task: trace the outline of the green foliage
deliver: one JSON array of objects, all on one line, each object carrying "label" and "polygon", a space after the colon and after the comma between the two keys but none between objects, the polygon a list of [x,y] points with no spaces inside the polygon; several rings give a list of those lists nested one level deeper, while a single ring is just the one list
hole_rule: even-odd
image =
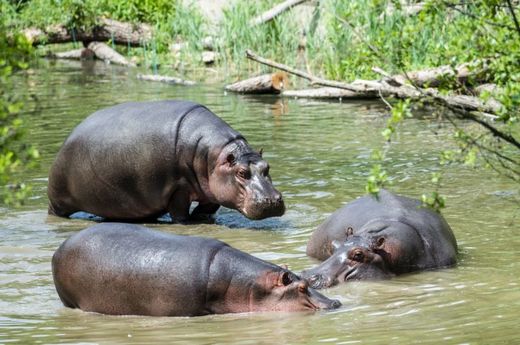
[{"label": "green foliage", "polygon": [[298,52],[298,47],[301,30],[289,11],[264,24],[252,27],[249,23],[253,18],[274,6],[278,1],[269,0],[269,1],[246,2],[240,1],[235,2],[225,11],[219,36],[221,39],[220,51],[226,60],[231,61],[239,65],[244,61],[244,52],[248,48],[261,53],[265,56],[276,57],[280,62],[287,63],[294,63]]},{"label": "green foliage", "polygon": [[[328,76],[336,79],[379,78],[371,69],[377,66],[393,74],[445,65],[454,68],[463,63],[470,63],[469,68],[475,73],[463,85],[451,75],[444,75],[438,88],[443,94],[472,93],[471,87],[485,82],[496,84],[495,91],[482,93],[482,101],[499,101],[503,106],[496,117],[478,113],[459,115],[442,108],[437,112],[449,120],[454,127],[454,140],[458,145],[458,149],[441,153],[441,163],[457,162],[472,167],[487,167],[520,182],[520,160],[518,156],[520,137],[520,31],[516,25],[507,1],[482,0],[467,2],[440,0],[430,0],[419,14],[408,15],[399,1],[332,1],[336,13],[329,22],[326,45],[332,45],[334,49],[324,49],[327,54],[325,70]],[[411,115],[408,104],[400,102],[394,104],[390,117],[382,133],[387,142],[391,140],[403,118]],[[375,190],[384,183],[387,177],[383,172],[384,152],[380,159],[375,161],[366,187],[369,192]],[[439,194],[440,177],[436,176],[432,180],[436,190],[423,198],[425,204],[436,209],[444,207],[444,200]],[[520,14],[520,8],[517,3],[511,2],[518,18]],[[460,117],[471,122],[459,121]]]},{"label": "green foliage", "polygon": [[430,193],[429,195],[425,194],[422,195],[421,199],[424,207],[430,208],[436,211],[436,212],[440,212],[441,209],[445,207],[445,199],[438,191],[440,187],[441,183],[441,173],[432,173],[431,183],[435,186],[435,190]]},{"label": "green foliage", "polygon": [[155,1],[145,0],[130,0],[126,1],[114,0],[37,0],[15,3],[11,3],[5,0],[1,0],[6,4],[6,9],[9,9],[11,21],[23,27],[33,26],[43,28],[49,25],[56,24],[64,24],[70,27],[83,30],[90,30],[96,24],[96,20],[100,17],[106,17],[119,20],[137,23],[142,22],[153,24],[165,22],[175,14],[176,4],[176,0],[159,0]]},{"label": "green foliage", "polygon": [[4,21],[0,18],[0,202],[18,204],[22,202],[30,191],[29,187],[22,183],[16,183],[12,181],[12,176],[25,166],[30,165],[39,157],[38,151],[33,147],[22,142],[25,131],[23,127],[23,122],[19,115],[23,107],[23,101],[13,96],[13,87],[10,77],[14,73],[29,66],[27,62],[32,50],[31,46],[23,36],[9,33]]}]

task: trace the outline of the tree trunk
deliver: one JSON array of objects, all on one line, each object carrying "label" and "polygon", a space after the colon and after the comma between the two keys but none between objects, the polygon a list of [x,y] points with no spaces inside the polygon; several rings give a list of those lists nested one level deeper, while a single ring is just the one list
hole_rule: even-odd
[{"label": "tree trunk", "polygon": [[335,88],[331,87],[323,87],[321,88],[283,91],[281,95],[285,97],[302,98],[327,99],[370,99],[379,98],[378,94],[374,91],[360,92],[356,92],[348,90]]},{"label": "tree trunk", "polygon": [[269,93],[274,94],[278,94],[288,86],[288,77],[286,73],[282,72],[278,72],[271,74],[266,74],[255,77],[234,83],[225,87],[225,90],[228,91],[240,93],[257,94],[264,94]]},{"label": "tree trunk", "polygon": [[109,19],[102,18],[96,26],[90,31],[73,30],[62,25],[56,25],[50,26],[43,30],[35,28],[31,28],[24,30],[24,34],[33,45],[57,43],[64,43],[76,41],[81,42],[87,47],[90,42],[97,41],[106,41],[111,40],[116,44],[135,46],[139,46],[151,39],[152,35],[152,28],[146,24],[135,24],[121,22]]},{"label": "tree trunk", "polygon": [[171,84],[176,84],[189,86],[197,84],[194,81],[186,80],[174,77],[157,75],[145,75],[139,74],[138,73],[137,78],[141,80],[150,81],[161,82]]},{"label": "tree trunk", "polygon": [[126,66],[130,66],[132,67],[136,65],[130,62],[124,57],[106,44],[101,42],[92,42],[88,45],[88,49],[92,50],[98,59],[121,65]]},{"label": "tree trunk", "polygon": [[401,84],[406,84],[407,80],[413,82],[416,86],[423,87],[438,87],[444,80],[449,79],[456,78],[460,84],[465,84],[470,77],[478,77],[484,70],[470,70],[470,64],[466,63],[455,67],[447,66],[442,66],[423,70],[408,72],[404,75],[395,75],[391,77],[396,80]]}]

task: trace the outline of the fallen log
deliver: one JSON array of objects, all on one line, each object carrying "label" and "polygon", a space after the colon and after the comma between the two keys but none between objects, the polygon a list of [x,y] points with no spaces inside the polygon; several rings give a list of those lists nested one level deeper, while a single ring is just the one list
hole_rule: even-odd
[{"label": "fallen log", "polygon": [[266,94],[264,93],[278,94],[286,88],[288,84],[288,77],[286,73],[282,72],[266,74],[244,80],[225,86],[225,90],[233,92],[251,94]]},{"label": "fallen log", "polygon": [[379,97],[378,93],[376,91],[358,92],[342,89],[330,87],[323,87],[319,88],[310,89],[290,90],[282,91],[281,96],[285,97],[300,98],[327,99],[373,99]]},{"label": "fallen log", "polygon": [[460,96],[442,95],[439,91],[432,88],[425,89],[404,84],[402,84],[391,76],[380,69],[374,68],[375,72],[379,71],[385,77],[391,81],[394,85],[386,81],[374,81],[358,80],[352,83],[346,83],[320,78],[305,72],[271,60],[263,58],[254,53],[250,50],[246,50],[246,56],[250,59],[271,67],[296,75],[311,81],[311,84],[339,88],[348,90],[363,94],[370,93],[376,93],[381,97],[394,97],[403,99],[422,100],[429,98],[435,102],[440,103],[448,108],[458,112],[468,113],[475,111],[497,115],[501,111],[502,105],[495,101],[484,102],[476,97],[460,95]]},{"label": "fallen log", "polygon": [[49,54],[48,57],[58,59],[84,60],[91,60],[95,58],[95,54],[91,49],[85,48],[81,48],[79,49],[75,49],[70,51],[54,53]]},{"label": "fallen log", "polygon": [[48,27],[44,30],[36,28],[28,28],[23,31],[25,36],[33,45],[74,42],[74,41],[81,42],[86,46],[93,41],[106,41],[111,40],[116,44],[135,46],[139,46],[152,39],[152,28],[146,24],[139,24],[137,25],[104,18],[101,18],[98,25],[88,31],[77,30],[60,25],[53,25]]},{"label": "fallen log", "polygon": [[130,62],[124,57],[106,44],[101,42],[92,42],[88,44],[88,49],[92,50],[97,58],[106,62],[113,63],[125,66],[129,66],[134,67],[135,65],[134,63]]},{"label": "fallen log", "polygon": [[148,81],[160,82],[165,83],[172,84],[176,84],[190,86],[197,84],[194,81],[186,80],[179,78],[169,76],[153,75],[149,75],[137,74],[137,79]]},{"label": "fallen log", "polygon": [[308,0],[288,0],[277,5],[271,9],[256,17],[251,20],[249,24],[251,27],[265,23],[270,21],[285,11]]},{"label": "fallen log", "polygon": [[452,79],[456,79],[461,84],[466,84],[470,78],[477,80],[480,82],[484,81],[483,76],[485,70],[481,69],[476,70],[471,68],[470,63],[465,63],[455,67],[448,66],[446,65],[434,68],[409,72],[404,75],[395,75],[391,77],[404,85],[408,81],[420,87],[437,87],[447,80]]}]

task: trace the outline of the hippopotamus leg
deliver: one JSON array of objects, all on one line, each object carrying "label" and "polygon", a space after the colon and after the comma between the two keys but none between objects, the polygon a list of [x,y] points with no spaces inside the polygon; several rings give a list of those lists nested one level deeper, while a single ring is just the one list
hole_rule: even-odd
[{"label": "hippopotamus leg", "polygon": [[189,193],[184,190],[179,190],[173,193],[172,197],[168,206],[168,211],[174,222],[183,223],[187,222],[190,217],[189,211],[191,203]]},{"label": "hippopotamus leg", "polygon": [[190,219],[196,221],[213,221],[213,216],[217,211],[220,207],[220,205],[207,202],[209,203],[199,203],[195,209],[191,212]]}]

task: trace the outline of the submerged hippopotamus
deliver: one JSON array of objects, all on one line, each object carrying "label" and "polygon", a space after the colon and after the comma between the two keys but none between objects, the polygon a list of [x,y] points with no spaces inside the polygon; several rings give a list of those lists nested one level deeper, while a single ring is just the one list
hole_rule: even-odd
[{"label": "submerged hippopotamus", "polygon": [[455,264],[457,259],[457,243],[451,228],[440,214],[422,206],[420,201],[397,195],[382,189],[377,198],[371,195],[367,195],[351,202],[335,212],[314,231],[307,245],[307,255],[325,261],[317,267],[302,272],[302,277],[308,280],[313,288],[328,287],[347,280],[381,279],[408,272],[445,267]]},{"label": "submerged hippopotamus", "polygon": [[299,311],[338,308],[342,303],[329,299],[308,287],[308,283],[286,269],[262,260],[233,248],[220,241],[207,238],[166,234],[137,225],[120,223],[102,223],[76,233],[62,244],[52,257],[52,268],[55,285],[59,296],[65,306],[99,313],[119,315],[184,316],[260,311]]},{"label": "submerged hippopotamus", "polygon": [[[66,217],[78,211],[85,211],[108,219],[134,221],[156,219],[168,212],[178,222],[201,219],[205,219],[216,212],[221,205],[238,210],[251,220],[283,215],[285,208],[281,194],[273,187],[267,162],[262,159],[261,152],[252,151],[245,138],[205,107],[190,101],[164,101],[124,103],[95,112],[77,126],[61,148],[50,171],[48,193],[50,214]],[[198,201],[198,205],[190,215],[189,211],[192,201]]]}]

